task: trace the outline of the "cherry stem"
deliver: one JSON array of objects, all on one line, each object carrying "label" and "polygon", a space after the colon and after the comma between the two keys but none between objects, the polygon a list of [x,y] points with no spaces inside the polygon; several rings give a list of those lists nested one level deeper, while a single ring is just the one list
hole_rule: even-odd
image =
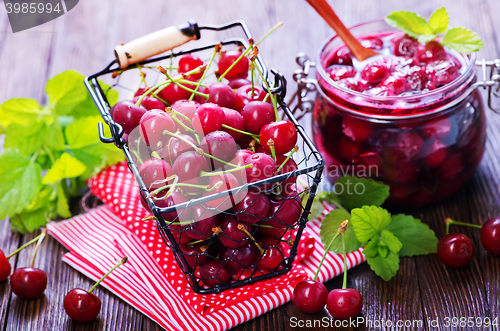
[{"label": "cherry stem", "polygon": [[220,77],[216,80],[219,82],[223,81],[222,80],[233,67],[245,56],[252,50],[252,47],[250,46],[235,60],[223,74],[219,76]]},{"label": "cherry stem", "polygon": [[46,234],[47,231],[44,229],[39,237],[37,241],[37,245],[35,247],[31,264],[31,268],[33,268],[36,256],[39,249],[44,238],[45,238]]},{"label": "cherry stem", "polygon": [[88,293],[92,293],[99,284],[116,269],[127,262],[128,261],[128,257],[125,256],[120,262],[119,262],[110,270],[99,280],[96,282],[88,292]]},{"label": "cherry stem", "polygon": [[271,33],[275,31],[275,30],[283,25],[283,22],[279,22],[272,28],[262,37],[261,36],[260,40],[254,45],[257,46],[265,40]]},{"label": "cherry stem", "polygon": [[317,280],[320,270],[329,251],[334,242],[340,234],[341,233],[337,232],[328,245],[325,249],[325,252],[322,258],[318,267],[318,269],[313,279],[315,281]]},{"label": "cherry stem", "polygon": [[273,94],[272,93],[269,85],[263,74],[258,66],[254,66],[261,77],[261,78],[267,89],[269,96],[271,99],[275,113],[276,122],[277,120],[278,122],[280,118],[279,117],[277,107],[277,102]]},{"label": "cherry stem", "polygon": [[42,233],[27,243],[20,247],[9,255],[7,256],[6,257],[7,260],[14,256],[24,249],[33,244],[37,242],[42,235],[44,233]]},{"label": "cherry stem", "polygon": [[222,124],[222,127],[242,134],[248,135],[257,140],[258,140],[259,135],[254,134],[244,131],[237,129],[225,124]]},{"label": "cherry stem", "polygon": [[244,225],[240,223],[241,224],[238,224],[237,228],[242,231],[247,235],[249,236],[249,237],[254,243],[262,255],[266,254],[265,253],[265,251],[254,238],[245,228]]},{"label": "cherry stem", "polygon": [[215,172],[206,172],[204,171],[200,172],[200,176],[203,177],[207,177],[221,175],[225,175],[223,174],[239,171],[248,168],[252,168],[253,166],[253,164],[247,164],[249,165],[240,166],[240,167],[228,170],[221,171]]},{"label": "cherry stem", "polygon": [[262,225],[257,224],[253,224],[253,223],[249,225],[254,226],[260,227],[267,228],[275,229],[273,226],[261,224]]},{"label": "cherry stem", "polygon": [[[212,56],[206,68],[203,72],[202,76],[198,82],[198,83],[194,90],[197,91],[198,91],[199,88],[206,76],[206,74],[211,66],[212,63],[216,55],[220,49],[220,47],[216,46],[214,49]],[[188,100],[191,101],[194,99],[195,93],[192,93]]]},{"label": "cherry stem", "polygon": [[446,218],[445,220],[446,226],[446,235],[450,234],[449,233],[450,224],[451,225],[458,225],[471,227],[480,229],[483,227],[480,225],[475,224],[460,222],[456,221],[450,218]]},{"label": "cherry stem", "polygon": [[274,143],[273,139],[269,139],[267,143],[267,144],[271,151],[271,155],[275,162],[277,161],[275,150]]},{"label": "cherry stem", "polygon": [[344,262],[344,271],[343,284],[342,289],[346,289],[347,283],[347,254],[345,244],[345,231],[349,220],[345,220],[347,221],[342,222],[339,228],[339,233],[341,233],[342,239],[343,256]]},{"label": "cherry stem", "polygon": [[[209,95],[204,93],[199,92],[195,90],[189,88],[181,84],[173,79],[166,69],[160,66],[158,66],[157,69],[163,74],[172,82],[181,88],[187,91],[203,97],[208,100],[209,99]],[[187,74],[188,73],[184,74],[187,75]]]},{"label": "cherry stem", "polygon": [[298,146],[295,146],[295,147],[290,153],[279,167],[277,170],[278,174],[279,172],[284,166],[292,156],[294,153],[298,151]]},{"label": "cherry stem", "polygon": [[167,183],[171,180],[174,180],[174,184],[176,183],[178,179],[177,175],[174,174],[174,175],[168,177],[164,179],[154,181],[148,188],[150,190],[153,185],[157,185],[165,183]]},{"label": "cherry stem", "polygon": [[[148,90],[142,95],[140,97],[137,101],[135,105],[138,106],[140,106],[142,102],[145,97],[151,95],[156,98],[159,98],[155,95],[168,85],[171,83],[167,81],[168,82],[164,82]],[[161,86],[161,90],[160,88]]]},{"label": "cherry stem", "polygon": [[187,126],[181,121],[179,120],[177,116],[179,116],[190,122],[192,126],[192,122],[188,117],[181,113],[174,110],[170,107],[169,106],[166,110],[166,111],[172,118],[177,123],[186,130],[195,134],[196,136],[197,142],[200,143],[198,135],[195,130],[192,129]]},{"label": "cherry stem", "polygon": [[267,94],[266,95],[263,100],[263,102],[267,102],[267,101],[269,98],[270,94],[269,93]]},{"label": "cherry stem", "polygon": [[195,241],[188,242],[187,244],[190,246],[196,245],[196,244],[204,242],[210,239],[211,238],[205,238],[207,239],[203,239]]},{"label": "cherry stem", "polygon": [[254,84],[255,76],[254,78],[255,74],[254,64],[252,61],[251,66],[251,96],[253,97],[255,92],[254,91]]},{"label": "cherry stem", "polygon": [[162,192],[163,190],[168,189],[172,187],[182,186],[183,187],[190,187],[199,188],[203,189],[208,192],[216,189],[216,185],[215,185],[211,188],[210,189],[209,185],[201,185],[182,183],[177,183],[173,184],[167,185],[156,190],[152,192],[151,193],[152,196],[156,196],[157,194]]},{"label": "cherry stem", "polygon": [[157,159],[161,159],[160,154],[159,156],[158,150],[157,152],[156,150],[152,152],[151,155],[153,157]]}]

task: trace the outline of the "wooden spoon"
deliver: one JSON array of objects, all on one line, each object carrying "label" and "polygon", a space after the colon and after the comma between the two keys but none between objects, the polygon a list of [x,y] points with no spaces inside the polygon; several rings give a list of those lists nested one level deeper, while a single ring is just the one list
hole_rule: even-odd
[{"label": "wooden spoon", "polygon": [[363,47],[359,41],[355,38],[338,17],[326,0],[306,0],[318,13],[336,32],[337,34],[344,42],[350,50],[352,54],[358,61],[362,62],[369,58],[380,54],[373,51],[373,50]]}]

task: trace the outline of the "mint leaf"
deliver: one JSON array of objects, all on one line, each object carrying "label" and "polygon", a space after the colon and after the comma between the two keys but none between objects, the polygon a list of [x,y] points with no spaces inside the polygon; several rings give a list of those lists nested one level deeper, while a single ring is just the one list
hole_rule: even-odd
[{"label": "mint leaf", "polygon": [[485,46],[479,35],[476,33],[464,28],[453,28],[447,31],[441,42],[442,45],[463,54],[470,54],[479,50]]},{"label": "mint leaf", "polygon": [[[124,158],[122,151],[112,144],[103,144],[100,140],[98,134],[97,123],[103,120],[98,116],[93,116],[76,120],[65,129],[65,135],[67,143],[70,147],[74,157],[87,166],[87,171],[81,176],[88,178],[97,173],[106,166],[114,164],[123,160]],[[108,127],[104,124],[105,134],[110,135]]]},{"label": "mint leaf", "polygon": [[399,252],[399,256],[407,256],[424,255],[437,252],[437,246],[439,241],[434,232],[429,226],[421,222],[420,220],[408,215],[400,214],[392,216],[392,222],[385,228],[397,237],[402,244],[402,248]]},{"label": "mint leaf", "polygon": [[[92,116],[99,114],[97,107],[94,102],[90,96],[87,91],[86,95],[88,96],[86,98],[75,106],[70,115],[75,118],[79,118],[83,117]],[[115,104],[118,100],[119,96],[117,91],[112,89],[109,85],[99,82],[100,85],[105,92],[107,90],[106,94],[108,102],[111,106]]]},{"label": "mint leaf", "polygon": [[5,148],[11,148],[16,149],[26,155],[30,155],[44,146],[46,146],[52,150],[60,151],[65,149],[64,137],[60,123],[49,116],[45,116],[43,120],[39,119],[31,123],[30,125],[13,123],[6,129],[5,144]]},{"label": "mint leaf", "polygon": [[349,210],[355,208],[359,208],[365,205],[371,205],[378,206],[382,205],[389,196],[389,186],[371,179],[348,176],[342,176],[335,183],[339,183],[339,187],[343,187],[342,192],[339,192],[338,197],[342,205]]},{"label": "mint leaf", "polygon": [[15,98],[6,101],[0,105],[0,123],[3,127],[7,127],[13,123],[15,124],[28,126],[37,120],[43,111],[37,101],[32,99],[19,98]]},{"label": "mint leaf", "polygon": [[378,231],[384,229],[391,221],[391,216],[388,211],[380,207],[372,206],[364,206],[361,208],[356,208],[351,211],[351,221],[357,238],[360,242],[365,243],[376,235]]},{"label": "mint leaf", "polygon": [[72,178],[77,177],[83,174],[88,168],[81,162],[67,153],[63,153],[54,163],[45,176],[42,181],[42,185],[43,184],[55,183],[63,179],[68,178]]},{"label": "mint leaf", "polygon": [[57,184],[56,186],[57,192],[57,198],[56,213],[59,215],[64,218],[68,218],[72,216],[72,215],[69,209],[69,204],[64,190],[61,184]]},{"label": "mint leaf", "polygon": [[368,258],[369,257],[375,257],[379,254],[378,249],[378,245],[380,238],[380,236],[379,235],[375,235],[365,246],[363,250],[363,254]]},{"label": "mint leaf", "polygon": [[84,76],[75,71],[69,70],[55,76],[47,82],[45,90],[49,97],[49,105],[54,108],[56,113],[60,115],[66,115],[71,114],[72,110],[81,102],[88,98],[88,93],[83,83]]},{"label": "mint leaf", "polygon": [[373,256],[366,256],[367,262],[370,266],[373,271],[384,280],[388,281],[396,275],[399,268],[399,258],[398,254],[391,251],[390,250],[385,258],[380,255]]},{"label": "mint leaf", "polygon": [[434,34],[432,30],[428,25],[426,20],[420,16],[415,13],[411,12],[403,11],[397,11],[392,13],[385,18],[386,23],[391,26],[398,29],[403,31],[410,36],[417,39],[421,35],[432,35]]},{"label": "mint leaf", "polygon": [[433,12],[433,13],[429,19],[429,23],[428,24],[430,28],[434,34],[439,34],[444,33],[447,31],[449,22],[449,17],[445,7],[442,7]]},{"label": "mint leaf", "polygon": [[392,252],[397,253],[400,251],[403,245],[402,244],[394,234],[387,230],[383,230],[381,233],[379,243],[379,247],[385,247]]},{"label": "mint leaf", "polygon": [[10,217],[11,229],[12,231],[16,231],[22,234],[24,234],[35,231],[37,229],[47,224],[47,219],[48,207],[42,207],[42,208],[27,212],[23,212]]},{"label": "mint leaf", "polygon": [[8,215],[13,215],[19,213],[24,209],[31,204],[39,192],[41,187],[41,169],[38,164],[31,162],[29,158],[18,152],[9,149],[4,151],[0,156],[0,219],[4,218]]},{"label": "mint leaf", "polygon": [[[335,209],[330,211],[321,224],[320,232],[321,240],[325,247],[326,250],[337,233],[340,225],[343,221],[351,219],[349,213],[341,209]],[[349,253],[358,250],[362,245],[357,239],[353,230],[352,224],[349,221],[344,235],[345,239],[346,251]],[[338,254],[342,254],[343,250],[341,238],[337,238],[330,247],[329,250]]]}]

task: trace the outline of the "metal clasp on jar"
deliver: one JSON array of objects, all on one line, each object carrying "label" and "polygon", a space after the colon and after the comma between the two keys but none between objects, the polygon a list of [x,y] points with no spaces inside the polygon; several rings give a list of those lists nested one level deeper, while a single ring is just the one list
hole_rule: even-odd
[{"label": "metal clasp on jar", "polygon": [[[483,87],[484,89],[488,89],[488,107],[492,110],[499,114],[500,114],[500,59],[496,59],[492,61],[487,61],[484,59],[476,61],[476,66],[481,67],[483,76],[481,81],[476,82],[473,86],[474,88]],[[488,68],[490,68],[490,71],[488,75]]]}]

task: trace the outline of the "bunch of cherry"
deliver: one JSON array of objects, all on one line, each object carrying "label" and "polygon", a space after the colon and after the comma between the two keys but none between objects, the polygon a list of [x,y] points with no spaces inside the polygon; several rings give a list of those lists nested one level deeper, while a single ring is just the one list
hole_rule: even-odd
[{"label": "bunch of cherry", "polygon": [[[1,249],[0,251],[0,282],[4,281],[10,277],[10,286],[12,291],[21,299],[36,299],[42,296],[47,286],[47,275],[43,270],[33,267],[36,255],[46,234],[44,229],[41,234],[16,250],[7,257]],[[105,275],[88,291],[78,288],[73,289],[68,292],[64,300],[64,308],[69,317],[79,322],[89,322],[95,319],[99,314],[101,307],[101,300],[95,295],[91,293],[108,275],[121,265],[127,262],[126,256]],[[33,255],[31,266],[16,269],[11,276],[11,266],[8,260],[27,247],[36,243],[36,246]]]},{"label": "bunch of cherry", "polygon": [[[122,126],[128,149],[139,166],[140,175],[149,192],[148,198],[152,198],[156,206],[163,208],[175,206],[200,197],[213,197],[204,203],[162,214],[163,218],[191,268],[205,286],[225,285],[249,268],[263,272],[280,269],[287,254],[281,238],[292,229],[302,214],[302,201],[296,186],[296,177],[289,176],[280,181],[269,181],[255,188],[247,189],[247,185],[292,172],[299,168],[291,156],[297,151],[297,130],[293,123],[279,118],[276,97],[255,84],[255,77],[260,76],[268,91],[272,91],[255,61],[259,48],[250,40],[252,48],[224,51],[217,46],[208,65],[193,54],[181,56],[176,70],[156,67],[166,77],[166,81],[151,87],[146,86],[136,91],[133,100],[120,101],[111,108],[112,119]],[[204,81],[214,60],[218,55],[217,81],[206,85]],[[146,200],[142,199],[143,206],[149,210]]]},{"label": "bunch of cherry", "polygon": [[345,247],[345,241],[344,236],[348,221],[346,220],[340,226],[336,235],[331,242],[332,244],[340,234],[342,239],[344,266],[344,276],[342,289],[334,289],[329,294],[325,285],[317,281],[318,275],[325,258],[328,253],[328,249],[326,250],[313,280],[306,280],[297,284],[293,292],[292,301],[299,310],[306,313],[317,313],[323,309],[326,305],[327,310],[334,318],[344,320],[353,319],[360,314],[363,306],[363,299],[359,291],[355,289],[347,289],[347,259]]},{"label": "bunch of cherry", "polygon": [[480,229],[480,240],[485,250],[495,255],[500,255],[500,218],[493,218],[486,221],[482,226],[469,223],[458,222],[448,218],[446,220],[446,235],[439,241],[437,254],[440,260],[446,265],[452,267],[463,267],[469,264],[473,259],[475,255],[476,249],[474,244],[470,238],[462,234],[456,233],[449,234],[449,227],[452,225],[459,225],[472,227]]},{"label": "bunch of cherry", "polygon": [[460,75],[461,63],[451,55],[436,41],[431,41],[424,44],[407,35],[401,36],[399,32],[394,35],[366,37],[361,40],[363,46],[390,55],[369,63],[359,72],[354,68],[351,53],[345,45],[333,53],[327,72],[332,80],[344,87],[355,91],[375,96],[399,96],[412,95],[436,89],[449,83]]}]

